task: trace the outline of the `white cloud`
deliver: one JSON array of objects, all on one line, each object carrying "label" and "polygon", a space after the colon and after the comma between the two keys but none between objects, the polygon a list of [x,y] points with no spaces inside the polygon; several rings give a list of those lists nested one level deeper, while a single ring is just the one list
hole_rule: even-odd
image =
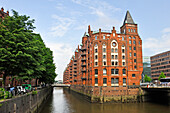
[{"label": "white cloud", "polygon": [[162,30],[163,33],[167,33],[170,32],[170,27],[168,28],[166,28]]},{"label": "white cloud", "polygon": [[74,22],[74,20],[70,18],[62,17],[56,15],[52,15],[52,18],[56,19],[56,23],[51,27],[51,31],[50,34],[54,37],[58,37],[56,36],[60,37],[64,36],[66,32],[70,29],[70,27]]},{"label": "white cloud", "polygon": [[151,55],[152,57],[152,55],[160,53],[166,51],[170,50],[170,32],[167,28],[163,30],[163,35],[159,38],[148,38],[142,41],[144,42],[143,47],[146,55]]},{"label": "white cloud", "polygon": [[49,47],[53,52],[54,57],[54,61],[56,66],[57,67],[56,72],[58,75],[56,79],[61,79],[59,80],[63,79],[63,73],[65,68],[69,62],[70,59],[74,52],[73,50],[74,50],[72,47],[72,45],[64,43],[46,43],[47,47]]}]

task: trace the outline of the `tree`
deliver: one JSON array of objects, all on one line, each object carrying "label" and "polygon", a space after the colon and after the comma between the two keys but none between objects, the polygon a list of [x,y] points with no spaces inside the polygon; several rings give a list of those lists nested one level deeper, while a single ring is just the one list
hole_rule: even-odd
[{"label": "tree", "polygon": [[148,76],[147,77],[147,73],[144,77],[144,81],[147,82],[151,82],[152,79]]},{"label": "tree", "polygon": [[162,78],[166,78],[166,77],[162,71],[158,79],[160,80]]},{"label": "tree", "polygon": [[[49,76],[50,80],[51,83],[56,76],[55,71],[55,65],[53,64],[53,60],[52,53],[50,49],[46,47],[40,35],[38,34],[33,33],[33,31],[35,27],[33,26],[34,20],[29,20],[30,17],[25,15],[18,15],[17,11],[12,10],[13,14],[13,16],[9,16],[4,18],[5,19],[0,19],[0,72],[3,73],[3,84],[5,84],[6,78],[7,76],[11,76],[13,78],[17,78],[13,76],[16,76],[16,74],[18,79],[23,80],[27,80],[43,78],[44,77],[44,73],[47,73],[46,77],[48,78]],[[47,82],[49,80],[43,79],[43,82]],[[53,72],[48,73],[49,70]],[[48,53],[51,52],[50,54]],[[47,66],[50,65],[52,66]]]}]

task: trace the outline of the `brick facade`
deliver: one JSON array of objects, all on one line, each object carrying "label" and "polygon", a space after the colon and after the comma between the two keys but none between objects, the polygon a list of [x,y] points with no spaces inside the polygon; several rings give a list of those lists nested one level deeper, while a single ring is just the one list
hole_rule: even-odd
[{"label": "brick facade", "polygon": [[77,85],[94,86],[105,86],[124,87],[132,85],[140,85],[140,81],[142,72],[143,71],[142,54],[142,41],[138,33],[138,29],[137,24],[134,23],[129,11],[127,11],[123,25],[120,28],[120,33],[116,33],[115,27],[110,31],[105,31],[100,29],[97,31],[92,31],[90,25],[88,27],[88,32],[83,35],[82,40],[82,44],[75,50],[75,54],[72,57],[63,74],[63,80],[65,84]]}]

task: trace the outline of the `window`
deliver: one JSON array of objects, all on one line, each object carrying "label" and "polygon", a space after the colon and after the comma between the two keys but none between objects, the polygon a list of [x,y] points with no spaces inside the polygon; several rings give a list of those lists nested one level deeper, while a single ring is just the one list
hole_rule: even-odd
[{"label": "window", "polygon": [[114,49],[112,47],[111,52],[114,52]]},{"label": "window", "polygon": [[105,39],[105,35],[103,35],[103,39]]},{"label": "window", "polygon": [[133,29],[131,29],[131,32],[133,32]]},{"label": "window", "polygon": [[116,69],[115,72],[115,74],[119,74],[119,69]]},{"label": "window", "polygon": [[118,59],[118,57],[119,56],[115,55],[115,59]]},{"label": "window", "polygon": [[111,84],[114,84],[114,78],[111,78]]},{"label": "window", "polygon": [[99,58],[97,57],[99,56],[95,55],[95,59]]},{"label": "window", "polygon": [[112,59],[114,59],[114,55],[112,55]]},{"label": "window", "polygon": [[123,62],[123,67],[125,64],[125,62]]},{"label": "window", "polygon": [[135,32],[136,32],[135,28],[134,31]]},{"label": "window", "polygon": [[114,43],[113,41],[112,46],[115,47],[116,45],[115,41]]},{"label": "window", "polygon": [[131,37],[128,38],[131,39]]},{"label": "window", "polygon": [[114,65],[114,61],[112,61],[112,65]]},{"label": "window", "polygon": [[98,78],[95,78],[95,84],[98,84]]},{"label": "window", "polygon": [[136,57],[136,53],[134,53],[135,58]]},{"label": "window", "polygon": [[129,54],[130,58],[132,55],[130,52]]},{"label": "window", "polygon": [[122,35],[122,41],[124,41],[124,37]]},{"label": "window", "polygon": [[96,67],[98,64],[98,62],[95,62]]},{"label": "window", "polygon": [[106,65],[106,61],[105,62],[104,60],[103,65]]},{"label": "window", "polygon": [[95,40],[97,40],[97,36],[95,36]]},{"label": "window", "polygon": [[117,53],[117,48],[115,48],[115,52]]},{"label": "window", "polygon": [[115,69],[111,69],[111,74],[115,74]]},{"label": "window", "polygon": [[125,56],[123,54],[122,59],[125,59]]},{"label": "window", "polygon": [[135,83],[132,84],[135,85]]},{"label": "window", "polygon": [[106,75],[106,69],[104,67],[103,71],[103,75]]},{"label": "window", "polygon": [[136,44],[136,41],[134,39],[133,44]]},{"label": "window", "polygon": [[111,84],[118,84],[119,82],[119,78],[111,78]]},{"label": "window", "polygon": [[95,75],[98,75],[98,69],[95,69]]},{"label": "window", "polygon": [[127,30],[130,32],[130,29]]},{"label": "window", "polygon": [[123,71],[123,74],[126,74],[126,69],[121,70]]},{"label": "window", "polygon": [[136,69],[137,68],[135,64],[134,68]]},{"label": "window", "polygon": [[103,78],[103,84],[107,84],[107,78]]},{"label": "window", "polygon": [[135,74],[132,74],[132,77],[135,77]]},{"label": "window", "polygon": [[106,55],[103,55],[103,59],[106,59]]},{"label": "window", "polygon": [[126,78],[123,78],[123,83],[126,84]]},{"label": "window", "polygon": [[133,39],[136,39],[134,36]]},{"label": "window", "polygon": [[103,52],[106,52],[106,48],[103,48]]},{"label": "window", "polygon": [[139,40],[139,44],[140,46],[140,42]]},{"label": "window", "polygon": [[125,51],[126,50],[122,49],[122,53],[125,53]]},{"label": "window", "polygon": [[119,78],[116,78],[115,81],[116,84],[120,83],[119,82]]},{"label": "window", "polygon": [[131,40],[129,40],[129,44],[131,44]]},{"label": "window", "polygon": [[95,53],[97,53],[97,49],[95,49]]},{"label": "window", "polygon": [[136,50],[136,47],[134,47],[134,50]]},{"label": "window", "polygon": [[132,47],[130,45],[129,49],[132,50]]},{"label": "window", "polygon": [[115,62],[116,67],[118,64],[118,62]]},{"label": "window", "polygon": [[94,45],[97,47],[97,44]]},{"label": "window", "polygon": [[134,63],[136,63],[136,59],[134,59]]}]

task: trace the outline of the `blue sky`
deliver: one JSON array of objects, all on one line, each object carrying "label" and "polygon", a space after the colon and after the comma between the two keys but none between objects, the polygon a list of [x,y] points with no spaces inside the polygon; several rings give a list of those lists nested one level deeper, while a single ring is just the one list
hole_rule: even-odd
[{"label": "blue sky", "polygon": [[14,9],[22,15],[27,15],[31,17],[31,19],[35,19],[35,24],[34,24],[36,28],[35,32],[40,33],[43,39],[47,46],[53,50],[54,58],[55,63],[57,68],[55,73],[58,73],[58,77],[55,79],[62,79],[63,72],[72,55],[73,55],[77,45],[81,43],[81,39],[83,35],[87,30],[87,26],[90,25],[92,30],[97,30],[100,28],[103,30],[111,30],[114,25],[118,33],[122,24],[127,10],[129,10],[134,21],[138,24],[139,34],[143,41],[143,56],[151,56],[155,54],[170,50],[170,14],[169,10],[170,2],[169,0],[0,0],[0,7],[4,7],[5,11],[9,10],[11,13],[11,9]]}]

